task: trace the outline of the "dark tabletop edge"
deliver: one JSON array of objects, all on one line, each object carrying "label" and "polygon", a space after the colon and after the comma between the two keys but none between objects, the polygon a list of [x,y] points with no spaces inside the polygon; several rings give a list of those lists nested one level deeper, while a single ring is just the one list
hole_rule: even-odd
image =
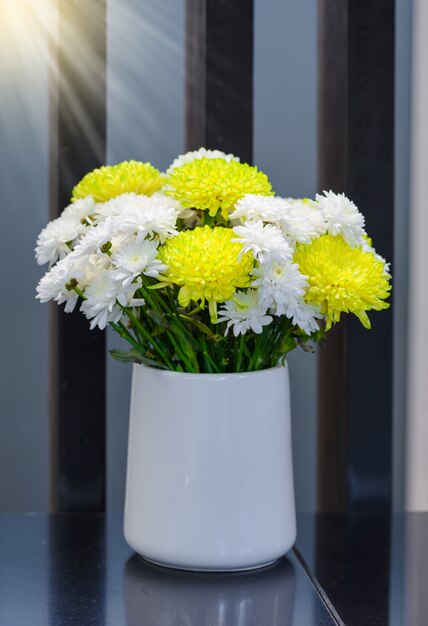
[{"label": "dark tabletop edge", "polygon": [[327,594],[304,559],[302,555],[296,546],[293,546],[292,550],[298,560],[302,566],[305,572],[327,610],[337,626],[347,626],[340,617],[333,605]]}]

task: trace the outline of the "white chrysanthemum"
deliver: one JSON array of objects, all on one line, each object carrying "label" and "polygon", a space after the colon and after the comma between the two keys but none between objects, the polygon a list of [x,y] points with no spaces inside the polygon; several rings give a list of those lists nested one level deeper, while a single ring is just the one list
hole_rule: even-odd
[{"label": "white chrysanthemum", "polygon": [[165,209],[173,209],[178,217],[186,218],[191,216],[192,211],[184,208],[177,200],[158,191],[149,197],[144,195],[130,192],[119,195],[104,203],[98,204],[96,210],[96,218],[97,222],[103,221],[109,217],[115,218],[120,217],[129,210],[137,208],[145,210],[149,207],[155,207]]},{"label": "white chrysanthemum", "polygon": [[[81,262],[84,267],[85,271],[85,287],[92,282],[95,276],[99,271],[112,269],[111,257],[106,254],[92,253],[92,254],[81,256],[83,257],[77,256],[77,259]],[[75,255],[74,251],[72,254]]]},{"label": "white chrysanthemum", "polygon": [[83,289],[86,283],[86,271],[87,259],[77,259],[71,254],[57,262],[41,279],[37,287],[37,298],[43,303],[53,300],[59,305],[65,302],[65,312],[69,313],[73,311],[77,302],[79,297],[73,287]]},{"label": "white chrysanthemum", "polygon": [[117,323],[123,315],[123,311],[121,307],[134,306],[136,301],[133,300],[134,293],[138,289],[139,285],[135,284],[124,287],[115,277],[113,272],[106,270],[100,270],[95,275],[92,281],[85,290],[85,300],[83,301],[80,309],[91,322],[90,326],[91,330],[97,326],[103,330],[109,322],[113,322]]},{"label": "white chrysanthemum", "polygon": [[187,219],[193,216],[195,212],[191,209],[188,209],[182,206],[180,202],[174,198],[163,193],[159,191],[153,194],[150,198],[151,202],[150,204],[155,203],[158,208],[162,206],[167,209],[172,208],[174,209],[178,217],[183,219]]},{"label": "white chrysanthemum", "polygon": [[290,319],[308,335],[315,331],[319,328],[316,320],[322,317],[318,309],[305,303],[303,298],[307,287],[306,277],[301,274],[297,264],[289,262],[285,264],[280,264],[274,261],[268,265],[255,268],[251,273],[257,277],[252,286],[258,287],[258,295],[260,304],[277,316],[284,315]]},{"label": "white chrysanthemum", "polygon": [[65,208],[60,216],[76,219],[80,221],[88,220],[88,223],[92,223],[92,217],[95,211],[96,204],[92,196],[87,196],[84,198],[80,199],[73,203],[72,203]]},{"label": "white chrysanthemum", "polygon": [[[119,232],[115,232],[112,236],[110,241],[111,245],[109,252],[112,255],[122,249],[125,244],[130,240],[123,234]],[[115,229],[119,229],[120,227],[118,222],[115,222]]]},{"label": "white chrysanthemum", "polygon": [[243,226],[238,226],[233,228],[234,233],[239,236],[231,241],[242,243],[243,247],[239,257],[240,259],[244,253],[251,251],[255,259],[262,263],[264,263],[272,259],[283,261],[291,259],[292,254],[292,250],[282,233],[277,227],[271,224],[264,225],[262,221],[257,221],[247,220]]},{"label": "white chrysanthemum", "polygon": [[[188,214],[179,203],[161,193],[157,193],[150,197],[133,193],[125,193],[97,207],[98,220],[110,220],[115,224],[116,234],[121,234],[125,237],[136,237],[137,242],[142,241],[148,234],[152,237],[157,236],[162,243],[169,237],[178,234],[175,229],[177,218]],[[104,222],[100,221],[100,225]]]},{"label": "white chrysanthemum", "polygon": [[259,220],[279,226],[280,224],[284,209],[284,199],[278,197],[253,194],[246,194],[235,204],[235,210],[228,215],[231,220]]},{"label": "white chrysanthemum", "polygon": [[199,150],[195,151],[191,151],[184,154],[178,156],[173,162],[168,169],[166,173],[169,174],[176,168],[184,164],[192,161],[196,159],[207,158],[222,158],[228,162],[232,161],[239,161],[239,158],[231,154],[227,154],[221,151],[217,150],[208,150],[202,146]]},{"label": "white chrysanthemum", "polygon": [[301,274],[297,264],[290,262],[280,263],[273,261],[267,265],[262,265],[252,270],[252,275],[256,276],[256,280],[251,285],[258,288],[259,299],[260,305],[270,309],[277,315],[285,315],[289,318],[291,312],[295,309],[300,298],[304,296],[307,286],[307,282],[306,277]]},{"label": "white chrysanthemum", "polygon": [[142,202],[139,206],[135,206],[126,210],[118,219],[120,233],[128,237],[135,236],[137,242],[142,241],[146,236],[157,237],[162,244],[166,239],[177,234],[176,226],[177,214],[174,208],[163,203],[150,202],[151,198],[147,198],[147,203]]},{"label": "white chrysanthemum", "polygon": [[140,307],[145,304],[145,299],[143,298],[131,298],[127,307],[129,309],[131,309],[132,314],[137,317],[138,317],[139,313],[138,312],[138,307]]},{"label": "white chrysanthemum", "polygon": [[103,222],[93,227],[86,227],[86,233],[79,243],[75,248],[74,252],[76,256],[86,255],[99,252],[103,246],[111,242],[112,237],[115,233],[116,225],[115,221],[109,218]]},{"label": "white chrysanthemum", "polygon": [[74,244],[82,234],[86,231],[86,227],[81,223],[80,219],[69,217],[59,217],[50,222],[41,232],[38,237],[35,250],[36,259],[38,264],[42,265],[48,262],[50,266],[70,253]]},{"label": "white chrysanthemum", "polygon": [[291,305],[288,309],[287,317],[291,319],[294,324],[298,326],[308,335],[319,330],[318,319],[322,319],[323,316],[318,308],[306,303],[302,297],[296,300],[294,307]]},{"label": "white chrysanthemum", "polygon": [[230,214],[230,219],[234,220],[239,219],[243,221],[248,220],[260,220],[266,223],[270,223],[281,229],[291,244],[300,243],[308,243],[313,239],[326,232],[326,226],[320,209],[305,201],[287,198],[263,196],[252,194],[247,194],[237,202],[234,212]]},{"label": "white chrysanthemum", "polygon": [[321,211],[326,225],[326,231],[332,236],[341,235],[348,244],[352,247],[357,247],[362,245],[365,232],[364,227],[365,220],[363,215],[359,211],[354,203],[343,194],[336,194],[331,191],[324,191],[324,195],[317,194],[314,206],[318,207]]},{"label": "white chrysanthemum", "polygon": [[225,336],[232,327],[235,338],[240,334],[244,335],[247,331],[251,330],[257,334],[260,334],[265,326],[271,323],[273,318],[267,314],[266,309],[259,304],[257,291],[251,289],[246,292],[241,291],[237,291],[233,298],[224,302],[219,312],[218,322],[227,322]]},{"label": "white chrysanthemum", "polygon": [[327,231],[327,227],[320,209],[311,202],[299,199],[287,198],[280,198],[283,202],[283,212],[280,221],[280,226],[284,234],[292,244],[299,243],[307,244]]},{"label": "white chrysanthemum", "polygon": [[152,277],[157,278],[159,274],[167,269],[165,265],[157,258],[157,252],[158,242],[145,240],[139,243],[133,242],[126,245],[112,256],[112,261],[116,269],[114,273],[116,278],[120,281],[124,287],[132,283],[135,278],[142,274]]},{"label": "white chrysanthemum", "polygon": [[97,206],[96,215],[95,220],[96,218],[97,223],[102,222],[109,218],[118,218],[125,210],[134,207],[141,195],[131,192],[118,195],[103,203],[99,203]]}]

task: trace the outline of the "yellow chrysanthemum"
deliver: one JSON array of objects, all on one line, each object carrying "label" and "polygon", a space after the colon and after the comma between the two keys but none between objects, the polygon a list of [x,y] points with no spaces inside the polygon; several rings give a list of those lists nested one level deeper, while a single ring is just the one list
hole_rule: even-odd
[{"label": "yellow chrysanthemum", "polygon": [[188,306],[191,300],[203,304],[208,301],[212,320],[216,321],[216,303],[224,301],[231,297],[237,288],[243,288],[248,286],[250,282],[250,272],[253,267],[253,256],[249,253],[244,254],[238,261],[238,256],[242,249],[242,245],[231,240],[237,236],[231,229],[217,227],[212,229],[207,226],[180,232],[177,236],[170,239],[159,249],[159,259],[169,268],[161,280],[181,286],[178,299],[181,306]]},{"label": "yellow chrysanthemum", "polygon": [[339,236],[325,235],[312,241],[310,245],[298,244],[294,259],[299,266],[301,273],[307,276],[309,287],[305,296],[306,303],[318,306],[326,317],[326,330],[330,329],[333,324],[340,321],[341,313],[353,313],[359,318],[364,327],[370,328],[370,321],[365,311],[372,310],[379,310],[388,308],[389,304],[383,301],[389,296],[390,286],[388,280],[388,275],[385,271],[385,264],[371,252],[365,252],[360,248],[352,248]]},{"label": "yellow chrysanthemum", "polygon": [[270,183],[266,175],[255,167],[235,161],[227,161],[221,158],[203,158],[195,159],[176,168],[171,172],[167,180],[168,188],[164,191],[179,201],[184,207],[208,210],[211,216],[215,216],[218,210],[221,209],[223,217],[227,219],[229,209],[235,205],[237,201],[246,194],[273,195]]},{"label": "yellow chrysanthemum", "polygon": [[149,163],[138,162],[134,161],[125,161],[116,165],[110,166],[103,166],[87,174],[83,178],[74,188],[72,194],[72,202],[90,195],[94,198],[95,202],[105,202],[123,193],[132,192],[149,196],[159,190],[163,183],[164,179],[159,171]]}]

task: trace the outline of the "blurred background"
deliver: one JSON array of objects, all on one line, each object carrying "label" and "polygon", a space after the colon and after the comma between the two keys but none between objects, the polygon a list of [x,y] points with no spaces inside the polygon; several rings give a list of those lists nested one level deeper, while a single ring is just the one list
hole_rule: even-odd
[{"label": "blurred background", "polygon": [[[49,309],[34,300],[36,284],[44,272],[34,261],[35,238],[49,219],[49,86],[51,66],[52,19],[48,0],[0,0],[0,212],[2,305],[0,309],[0,511],[49,511],[50,390],[49,355]],[[424,411],[428,400],[423,378],[426,367],[424,328],[426,254],[421,236],[426,219],[423,198],[428,179],[427,100],[428,83],[426,43],[428,32],[428,15],[421,0],[396,0],[395,197],[395,251],[393,268],[395,307],[394,336],[394,444],[393,509],[428,509],[424,444],[427,440]],[[163,171],[176,155],[185,151],[184,73],[185,69],[185,16],[183,0],[107,0],[107,164],[133,159],[148,161]],[[254,0],[254,164],[267,173],[278,195],[301,197],[315,196],[317,183],[317,0]],[[297,350],[290,355],[295,480],[297,508],[303,511],[316,511],[316,373],[317,357]],[[107,509],[123,509],[131,368],[108,359],[107,364],[108,389],[107,410]],[[76,46],[76,63],[86,63],[82,51]],[[108,334],[108,349],[118,345],[116,338]],[[409,263],[415,268],[409,289]]]}]

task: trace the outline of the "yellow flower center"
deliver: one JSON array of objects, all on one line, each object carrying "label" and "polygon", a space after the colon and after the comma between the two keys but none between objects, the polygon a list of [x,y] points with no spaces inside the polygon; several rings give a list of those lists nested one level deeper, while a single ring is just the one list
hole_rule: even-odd
[{"label": "yellow flower center", "polygon": [[238,261],[238,256],[242,249],[242,245],[231,240],[236,236],[231,229],[217,227],[212,229],[207,226],[180,232],[177,236],[167,240],[165,244],[159,248],[159,259],[167,266],[168,270],[162,278],[166,282],[173,283],[181,286],[178,297],[181,306],[186,307],[192,301],[204,303],[208,300],[212,321],[216,320],[216,303],[229,299],[234,293],[237,288],[246,288],[250,282],[250,272],[253,268],[254,260],[251,253],[245,253]]},{"label": "yellow flower center", "polygon": [[139,194],[150,196],[161,188],[163,184],[164,179],[159,171],[149,163],[145,163],[133,161],[125,161],[113,166],[103,166],[89,173],[74,187],[72,195],[72,201],[91,195],[95,201],[99,203],[107,201],[121,194],[133,192]]},{"label": "yellow flower center", "polygon": [[265,174],[256,168],[244,163],[233,161],[228,162],[221,158],[203,158],[194,160],[174,169],[167,180],[168,187],[165,189],[165,193],[177,199],[184,207],[208,210],[211,216],[215,216],[220,208],[223,216],[227,220],[229,210],[241,198],[246,194],[273,195],[270,182]]},{"label": "yellow flower center", "polygon": [[339,321],[342,312],[355,314],[360,320],[364,327],[370,328],[370,322],[366,312],[373,309],[378,310],[389,308],[389,304],[383,301],[389,296],[390,287],[388,280],[388,275],[385,271],[385,264],[371,252],[365,252],[360,248],[352,248],[339,236],[325,235],[312,241],[310,245],[299,244],[293,259],[299,266],[301,273],[307,276],[309,287],[305,296],[306,303],[318,306],[326,317],[326,330],[330,329],[333,324]]}]

